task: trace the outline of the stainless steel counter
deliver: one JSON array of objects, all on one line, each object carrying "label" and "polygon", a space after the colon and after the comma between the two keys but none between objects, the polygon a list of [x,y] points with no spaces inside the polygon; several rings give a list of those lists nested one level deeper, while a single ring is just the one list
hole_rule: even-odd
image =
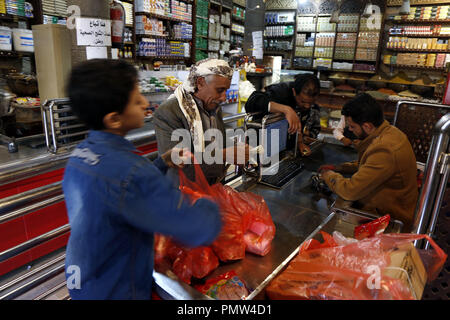
[{"label": "stainless steel counter", "polygon": [[[18,144],[18,152],[14,153],[9,153],[6,146],[0,144],[0,185],[6,183],[10,182],[14,179],[19,179],[34,173],[37,174],[64,167],[66,160],[70,156],[70,152],[74,146],[63,152],[57,154],[53,154],[48,151],[46,146],[44,136],[39,140],[34,139],[31,145],[37,145],[37,147],[33,147],[27,142],[22,142]],[[129,132],[125,138],[132,142],[136,147],[143,145],[156,142],[155,132],[152,120],[146,122],[143,127]]]},{"label": "stainless steel counter", "polygon": [[[334,201],[334,197],[327,198],[316,193],[310,186],[310,177],[317,170],[319,166],[325,163],[339,163],[356,159],[356,152],[352,149],[330,144],[321,144],[310,157],[305,159],[305,168],[297,177],[282,189],[278,190],[258,184],[253,184],[248,187],[244,185],[235,188],[240,191],[247,190],[263,196],[270,210],[276,229],[275,237],[272,243],[272,249],[264,258],[247,252],[244,260],[228,263],[223,263],[206,278],[211,278],[233,269],[252,291],[248,299],[263,299],[265,287],[284,267],[297,253],[300,245],[306,240],[314,236],[318,230],[330,223],[336,224],[335,215],[330,211],[330,207]],[[159,273],[155,274],[155,281],[158,287],[158,292],[164,299],[207,299],[207,297],[192,290],[187,286],[165,276],[171,273],[166,271],[166,275]]]}]

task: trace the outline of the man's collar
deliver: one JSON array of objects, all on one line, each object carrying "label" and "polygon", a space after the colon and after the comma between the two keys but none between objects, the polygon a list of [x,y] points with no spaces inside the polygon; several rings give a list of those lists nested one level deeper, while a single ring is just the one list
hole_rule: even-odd
[{"label": "man's collar", "polygon": [[210,116],[214,116],[217,112],[217,111],[220,107],[220,104],[215,110],[209,111],[204,108],[204,104],[202,100],[197,97],[193,94],[192,95],[196,103],[199,110],[205,113]]},{"label": "man's collar", "polygon": [[374,132],[373,132],[367,137],[359,143],[357,148],[358,150],[359,151],[363,149],[365,149],[371,144],[373,140],[381,134],[383,130],[387,128],[390,125],[388,121],[384,120],[382,124],[377,128],[376,128]]},{"label": "man's collar", "polygon": [[97,130],[90,130],[88,134],[90,140],[96,142],[104,143],[105,142],[112,145],[117,148],[123,149],[129,151],[136,151],[136,149],[134,145],[128,140],[126,138],[119,135],[103,131]]}]

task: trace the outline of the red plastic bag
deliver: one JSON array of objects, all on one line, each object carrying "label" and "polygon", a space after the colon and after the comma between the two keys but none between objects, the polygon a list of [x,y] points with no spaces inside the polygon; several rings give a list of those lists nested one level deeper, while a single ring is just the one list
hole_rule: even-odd
[{"label": "red plastic bag", "polygon": [[[290,263],[288,267],[269,285],[266,291],[270,299],[343,299],[348,300],[352,299],[363,300],[402,300],[415,299],[408,285],[403,280],[386,276],[384,272],[390,269],[391,254],[416,240],[427,239],[432,246],[433,250],[427,250],[427,256],[432,258],[426,264],[427,278],[429,282],[436,278],[444,264],[447,256],[428,235],[404,234],[381,234],[360,241],[343,246],[335,246],[305,250],[297,255]],[[379,282],[377,287],[373,287],[373,270],[379,270],[378,277]]]},{"label": "red plastic bag", "polygon": [[168,237],[156,233],[155,238],[155,269],[163,269],[167,264],[178,277],[178,278],[188,284],[190,284],[192,277],[200,279],[206,276],[218,267],[219,263],[217,256],[215,255],[210,247],[185,248],[185,247],[179,245]]},{"label": "red plastic bag", "polygon": [[221,232],[212,245],[214,251],[221,261],[226,261],[243,259],[246,251],[261,255],[266,255],[270,250],[271,243],[275,235],[275,228],[267,205],[261,196],[248,192],[238,192],[231,188],[218,183],[214,185],[209,186],[199,165],[194,163],[196,178],[195,182],[189,180],[181,170],[179,171],[180,179],[180,190],[190,197],[191,201],[195,201],[201,197],[208,197],[217,203],[220,209],[222,216],[223,226]]},{"label": "red plastic bag", "polygon": [[386,215],[381,217],[368,223],[364,224],[361,225],[354,228],[354,238],[358,240],[362,240],[362,239],[374,236],[374,235],[383,233],[386,228],[389,224],[390,220],[390,215],[388,214]]},{"label": "red plastic bag", "polygon": [[337,246],[337,244],[332,236],[327,233],[328,232],[320,231],[321,234],[325,242],[321,243],[315,239],[310,239],[303,244],[300,249],[299,253],[302,253],[307,251],[316,249],[333,247]]}]

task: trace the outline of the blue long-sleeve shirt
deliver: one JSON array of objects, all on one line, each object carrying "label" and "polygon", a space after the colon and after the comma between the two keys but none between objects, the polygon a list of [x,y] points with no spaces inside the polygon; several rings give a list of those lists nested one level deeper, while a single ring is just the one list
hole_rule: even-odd
[{"label": "blue long-sleeve shirt", "polygon": [[[150,299],[151,295],[153,264],[153,238],[155,232],[169,235],[188,246],[210,245],[220,231],[221,221],[217,205],[210,201],[203,199],[198,200],[194,206],[190,206],[179,191],[165,178],[166,166],[160,158],[152,162],[134,153],[135,149],[133,145],[121,136],[101,131],[90,131],[88,138],[78,145],[67,163],[63,183],[63,187],[71,231],[66,251],[66,277],[70,294],[72,299]],[[81,279],[76,279],[78,271]]]}]

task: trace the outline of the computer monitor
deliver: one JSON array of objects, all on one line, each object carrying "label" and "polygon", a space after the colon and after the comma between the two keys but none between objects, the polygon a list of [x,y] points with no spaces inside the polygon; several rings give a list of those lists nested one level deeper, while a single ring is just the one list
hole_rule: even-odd
[{"label": "computer monitor", "polygon": [[264,152],[262,162],[266,163],[271,160],[268,159],[278,155],[278,159],[282,160],[281,159],[281,153],[286,150],[288,134],[288,129],[289,125],[287,119],[280,119],[273,122],[263,124],[261,133],[262,137],[262,143],[264,148]]}]

